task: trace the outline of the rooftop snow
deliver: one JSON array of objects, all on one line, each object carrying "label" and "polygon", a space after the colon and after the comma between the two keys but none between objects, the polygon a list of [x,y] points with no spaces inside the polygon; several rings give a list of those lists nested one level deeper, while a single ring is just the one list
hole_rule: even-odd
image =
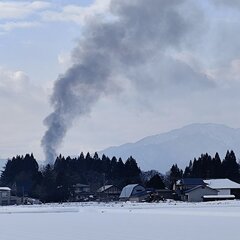
[{"label": "rooftop snow", "polygon": [[230,198],[234,199],[235,197],[235,195],[204,195],[203,198],[207,198],[212,199],[210,198],[219,199],[228,199],[226,198],[230,199]]},{"label": "rooftop snow", "polygon": [[240,189],[240,184],[239,184],[228,179],[210,179],[208,180],[204,180],[205,183],[210,187],[214,189]]},{"label": "rooftop snow", "polygon": [[0,191],[10,191],[12,190],[8,187],[0,187]]},{"label": "rooftop snow", "polygon": [[96,191],[98,192],[102,192],[112,187],[114,185],[106,185],[104,186],[103,186]]}]

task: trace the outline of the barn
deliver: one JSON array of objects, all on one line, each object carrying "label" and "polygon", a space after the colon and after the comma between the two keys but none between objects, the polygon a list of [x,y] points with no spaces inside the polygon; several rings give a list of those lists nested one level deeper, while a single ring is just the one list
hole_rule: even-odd
[{"label": "barn", "polygon": [[126,186],[122,189],[119,199],[121,201],[134,201],[139,202],[143,201],[147,198],[149,194],[147,192],[144,187],[138,184],[130,184]]}]

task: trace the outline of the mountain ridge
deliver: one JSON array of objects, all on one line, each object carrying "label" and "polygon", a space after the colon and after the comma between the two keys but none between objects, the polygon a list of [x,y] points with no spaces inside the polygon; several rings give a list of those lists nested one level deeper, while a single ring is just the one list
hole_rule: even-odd
[{"label": "mountain ridge", "polygon": [[198,157],[203,153],[207,152],[212,155],[219,151],[220,156],[224,157],[227,150],[234,150],[238,156],[240,153],[239,149],[240,137],[240,128],[232,128],[222,124],[206,123],[194,123],[183,127],[166,132],[145,137],[133,143],[128,143],[118,146],[114,146],[107,148],[102,151],[99,151],[100,154],[105,154],[110,157],[115,156],[125,159],[131,155],[136,159],[142,169],[145,170],[155,169],[161,171],[167,171],[171,166],[171,165],[176,163],[181,167],[185,167],[194,157]]}]

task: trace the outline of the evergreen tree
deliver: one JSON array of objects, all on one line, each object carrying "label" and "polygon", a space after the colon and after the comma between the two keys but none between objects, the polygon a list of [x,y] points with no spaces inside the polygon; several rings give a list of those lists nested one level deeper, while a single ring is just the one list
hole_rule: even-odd
[{"label": "evergreen tree", "polygon": [[138,177],[141,172],[141,171],[138,166],[135,159],[131,156],[127,159],[127,160],[125,164],[125,172],[127,177]]},{"label": "evergreen tree", "polygon": [[37,162],[33,155],[34,154],[27,154],[24,156],[19,156],[14,157],[10,160],[7,161],[4,171],[2,172],[0,181],[2,186],[7,186],[11,187],[14,186],[15,191],[17,195],[22,196],[23,194],[27,196],[31,195],[33,191],[35,186],[39,184],[41,180],[41,174],[39,171],[38,163]]},{"label": "evergreen tree", "polygon": [[186,178],[190,178],[192,175],[192,170],[188,167],[190,166],[187,166],[184,171],[183,177]]},{"label": "evergreen tree", "polygon": [[170,184],[173,185],[175,183],[177,183],[175,182],[183,177],[183,171],[179,168],[177,164],[175,164],[171,167],[169,176],[170,178]]},{"label": "evergreen tree", "polygon": [[212,160],[213,162],[211,166],[211,170],[213,174],[212,173],[212,178],[217,179],[217,178],[221,178],[223,176],[222,171],[222,163],[218,153],[217,152]]},{"label": "evergreen tree", "polygon": [[8,186],[14,189],[15,193],[21,196],[26,194],[30,197],[36,197],[45,202],[62,201],[66,201],[72,198],[74,192],[73,190],[73,186],[78,183],[89,184],[92,189],[97,189],[102,186],[102,176],[105,175],[105,183],[111,184],[115,184],[122,187],[129,183],[141,183],[140,176],[141,171],[137,164],[136,160],[131,157],[130,156],[124,164],[121,158],[118,161],[115,156],[110,160],[107,156],[103,155],[101,160],[96,152],[92,157],[89,152],[86,154],[86,158],[82,152],[79,157],[75,158],[67,157],[66,158],[60,154],[56,159],[53,166],[47,165],[40,171],[37,163],[32,154],[27,154],[24,156],[16,156],[7,162],[4,170],[1,175],[0,181],[2,186]]},{"label": "evergreen tree", "polygon": [[165,184],[163,182],[161,177],[157,174],[156,175],[152,177],[149,181],[146,182],[146,187],[150,188],[159,189],[165,189]]},{"label": "evergreen tree", "polygon": [[222,163],[223,176],[226,178],[228,178],[234,181],[239,181],[240,177],[239,172],[239,166],[236,160],[236,157],[233,151],[227,151],[225,158]]},{"label": "evergreen tree", "polygon": [[56,191],[57,187],[56,184],[56,180],[54,172],[52,168],[48,163],[47,165],[44,169],[42,175],[43,173],[43,178],[41,186],[41,192],[40,197],[41,195],[41,201],[46,202],[52,202],[56,200]]}]

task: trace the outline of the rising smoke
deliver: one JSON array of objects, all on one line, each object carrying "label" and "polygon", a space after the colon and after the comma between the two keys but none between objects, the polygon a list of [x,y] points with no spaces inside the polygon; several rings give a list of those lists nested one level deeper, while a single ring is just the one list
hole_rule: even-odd
[{"label": "rising smoke", "polygon": [[[64,137],[76,118],[91,111],[92,106],[102,95],[106,95],[113,89],[121,89],[115,77],[116,76],[122,76],[128,79],[138,88],[139,88],[153,79],[152,73],[148,76],[148,72],[143,70],[151,68],[155,78],[150,85],[165,81],[181,82],[180,75],[184,75],[184,81],[192,81],[196,84],[202,81],[208,85],[209,81],[205,77],[195,74],[189,66],[180,64],[166,58],[166,52],[172,50],[181,49],[182,45],[188,41],[188,36],[192,34],[196,23],[193,16],[189,17],[183,10],[186,5],[186,1],[180,0],[173,0],[169,1],[163,0],[112,0],[109,16],[105,19],[98,21],[91,20],[85,27],[84,33],[78,45],[74,50],[72,54],[73,65],[67,70],[65,74],[59,76],[55,83],[51,101],[54,111],[44,120],[47,130],[42,140],[42,145],[48,162],[52,163],[56,157],[57,151],[62,142]],[[157,58],[157,63],[165,63],[159,66],[159,64],[153,65]],[[168,69],[168,62],[173,65]],[[190,77],[186,76],[190,71]],[[201,21],[198,17],[197,21]]]}]

